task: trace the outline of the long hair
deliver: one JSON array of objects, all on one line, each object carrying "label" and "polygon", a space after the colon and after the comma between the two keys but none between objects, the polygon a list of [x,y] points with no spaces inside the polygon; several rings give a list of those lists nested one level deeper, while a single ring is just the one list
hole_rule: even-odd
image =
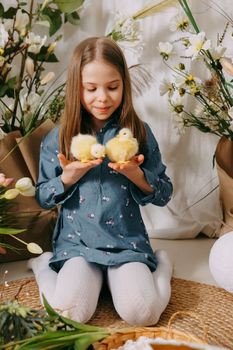
[{"label": "long hair", "polygon": [[95,60],[102,60],[114,66],[120,74],[123,82],[123,95],[121,104],[119,108],[119,126],[129,128],[139,143],[139,148],[141,152],[146,144],[146,133],[144,124],[140,119],[134,109],[132,101],[131,83],[128,68],[122,51],[116,43],[112,39],[105,37],[92,37],[81,42],[75,49],[70,61],[66,86],[65,108],[60,124],[59,141],[60,151],[65,155],[67,159],[71,159],[70,150],[70,145],[72,137],[79,133],[94,133],[91,127],[90,117],[81,104],[80,98],[81,90],[81,73],[84,66],[89,63]]}]

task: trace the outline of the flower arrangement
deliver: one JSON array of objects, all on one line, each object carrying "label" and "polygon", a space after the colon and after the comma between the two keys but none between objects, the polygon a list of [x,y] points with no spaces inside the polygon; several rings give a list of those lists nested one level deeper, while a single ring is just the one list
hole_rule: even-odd
[{"label": "flower arrangement", "polygon": [[[19,194],[25,196],[35,196],[35,188],[32,184],[31,179],[26,177],[19,179],[15,184],[14,188],[8,189],[8,186],[12,184],[14,180],[13,178],[6,178],[5,174],[0,173],[0,210],[1,214],[0,219],[0,235],[9,235],[13,238],[19,241],[27,246],[28,251],[34,254],[40,254],[44,251],[35,243],[27,243],[15,236],[17,234],[21,232],[25,231],[25,229],[18,229],[11,226],[14,226],[15,216],[17,217],[17,214],[14,215],[14,219],[8,210],[15,204],[11,201],[16,198]],[[0,241],[0,253],[5,255],[6,251],[5,248],[12,249],[15,248],[11,246]]]},{"label": "flower arrangement", "polygon": [[34,310],[19,304],[16,297],[13,301],[6,302],[0,305],[0,317],[1,321],[0,338],[0,345],[1,349],[12,349],[25,350],[36,349],[40,350],[47,349],[64,349],[68,350],[75,349],[84,350],[88,349],[90,345],[110,335],[109,329],[99,327],[76,322],[57,313],[48,303],[44,297],[45,310]]},{"label": "flower arrangement", "polygon": [[132,45],[136,45],[142,41],[142,38],[140,29],[139,20],[143,19],[147,17],[152,16],[158,13],[167,9],[168,8],[177,4],[177,0],[162,0],[158,1],[152,1],[151,3],[129,16],[125,16],[123,13],[119,12],[116,13],[114,24],[111,31],[106,35],[121,44],[121,42],[129,42],[134,44]]},{"label": "flower arrangement", "polygon": [[[200,30],[194,18],[191,10],[186,0],[178,0],[183,11],[179,13],[174,18],[171,24],[171,29],[181,33],[180,37],[171,42],[160,42],[158,49],[162,57],[164,62],[173,71],[173,76],[171,80],[164,79],[160,87],[160,95],[167,94],[169,104],[171,108],[173,120],[179,133],[184,133],[187,128],[194,126],[199,130],[206,133],[210,133],[233,140],[233,85],[230,79],[233,74],[233,64],[231,58],[227,57],[227,51],[223,44],[225,38],[229,27],[228,23],[223,34],[215,45],[207,38],[205,32]],[[205,76],[204,80],[195,74],[195,63],[199,67],[198,71],[200,72],[201,68],[205,69]],[[192,63],[193,67],[189,68],[188,61]],[[185,97],[188,97],[188,103],[185,103]],[[197,106],[193,109],[193,101]],[[228,16],[227,20],[233,22]]]},{"label": "flower arrangement", "polygon": [[58,62],[55,51],[58,42],[62,36],[58,35],[51,41],[48,40],[47,35],[41,36],[37,34],[38,26],[45,26],[49,32],[48,34],[51,38],[62,26],[66,21],[77,25],[80,19],[76,10],[81,7],[84,0],[74,0],[66,2],[59,0],[46,0],[42,3],[31,0],[27,2],[16,0],[16,5],[5,10],[2,1],[0,5],[0,140],[7,133],[18,128],[23,136],[27,134],[40,124],[47,118],[57,120],[62,112],[64,105],[64,83],[54,88],[48,85],[54,80],[55,76],[53,71],[45,72],[49,63],[54,63]]}]

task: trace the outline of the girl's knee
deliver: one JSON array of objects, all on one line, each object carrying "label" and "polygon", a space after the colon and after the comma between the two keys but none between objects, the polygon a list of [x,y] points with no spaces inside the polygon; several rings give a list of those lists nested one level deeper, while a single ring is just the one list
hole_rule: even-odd
[{"label": "girl's knee", "polygon": [[64,316],[70,319],[80,323],[85,323],[89,321],[93,315],[95,311],[95,309],[93,310],[87,307],[88,308],[81,308],[77,305],[78,306],[73,306],[60,312],[62,316]]},{"label": "girl's knee", "polygon": [[71,319],[81,323],[86,323],[93,315],[96,309],[98,301],[99,293],[85,293],[76,291],[76,294],[69,295],[69,294],[65,295],[61,295],[60,292],[54,299],[55,308],[63,315]]},{"label": "girl's knee", "polygon": [[117,311],[121,318],[129,324],[131,325],[140,326],[146,326],[153,325],[157,323],[160,317],[161,313],[160,309],[155,301],[146,300],[143,298],[140,300],[136,299],[129,302],[127,302],[127,306],[126,308],[126,304],[122,305],[115,305]]}]

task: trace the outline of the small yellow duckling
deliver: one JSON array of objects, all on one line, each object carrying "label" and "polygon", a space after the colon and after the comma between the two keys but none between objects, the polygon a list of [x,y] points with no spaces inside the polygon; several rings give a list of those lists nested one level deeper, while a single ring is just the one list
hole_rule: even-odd
[{"label": "small yellow duckling", "polygon": [[134,138],[132,133],[130,129],[126,128],[122,128],[117,136],[109,140],[106,144],[106,153],[109,159],[113,162],[121,163],[125,163],[130,160],[133,156],[137,154],[139,147],[136,138]]},{"label": "small yellow duckling", "polygon": [[71,145],[71,153],[74,157],[76,159],[80,161],[81,162],[85,163],[96,158],[104,157],[105,155],[105,148],[103,145],[99,144],[95,136],[90,135],[86,134],[78,134],[72,138]]}]

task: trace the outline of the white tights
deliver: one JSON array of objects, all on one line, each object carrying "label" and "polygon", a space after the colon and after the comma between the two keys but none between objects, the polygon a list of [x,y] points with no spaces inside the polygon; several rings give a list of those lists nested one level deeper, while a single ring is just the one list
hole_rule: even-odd
[{"label": "white tights", "polygon": [[[137,262],[131,262],[115,267],[109,267],[107,270],[107,280],[115,308],[121,318],[131,325],[139,325],[143,326],[152,325],[158,322],[161,314],[166,307],[169,301],[171,292],[170,281],[172,273],[172,267],[167,254],[163,251],[156,251],[158,262],[157,270],[152,274],[147,265]],[[33,270],[39,288],[41,299],[42,300],[42,292],[50,304],[64,315],[79,322],[87,322],[95,312],[103,280],[103,274],[101,269],[95,264],[87,262],[83,257],[76,257],[66,261],[59,273],[54,272],[48,265],[52,253],[47,252],[36,258],[30,259],[28,265]]]}]

